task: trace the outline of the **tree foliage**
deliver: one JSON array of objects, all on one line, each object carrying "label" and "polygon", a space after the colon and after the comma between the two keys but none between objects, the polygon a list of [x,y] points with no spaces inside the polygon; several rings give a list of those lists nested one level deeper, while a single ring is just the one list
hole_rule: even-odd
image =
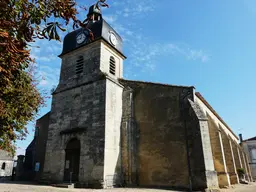
[{"label": "tree foliage", "polygon": [[[35,79],[32,72],[29,68],[34,61],[31,59],[30,54],[31,43],[38,39],[60,40],[59,31],[65,31],[65,26],[72,22],[73,28],[80,27],[86,27],[86,23],[81,22],[77,17],[77,5],[75,0],[1,0],[0,3],[0,149],[2,149],[13,152],[15,148],[14,143],[17,139],[22,139],[27,135],[26,124],[34,118],[38,109],[44,104],[44,98],[37,88]],[[104,0],[100,0],[96,3],[98,4],[106,5]],[[62,25],[57,21],[63,21]]]},{"label": "tree foliage", "polygon": [[243,168],[239,168],[238,167],[237,172],[240,178],[244,176],[245,174],[245,170]]}]

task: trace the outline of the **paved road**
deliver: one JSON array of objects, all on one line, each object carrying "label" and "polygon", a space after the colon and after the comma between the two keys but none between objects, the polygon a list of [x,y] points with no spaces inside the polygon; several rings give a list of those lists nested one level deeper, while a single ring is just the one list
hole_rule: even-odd
[{"label": "paved road", "polygon": [[[128,188],[130,189],[125,188],[119,189],[121,188],[111,189],[103,189],[99,190],[93,189],[67,189],[59,188],[48,186],[34,185],[24,184],[4,183],[0,183],[0,192],[113,192],[162,192],[170,192],[170,190],[147,189],[136,189]],[[238,185],[231,187],[233,188],[226,189],[222,189],[221,192],[256,192],[256,183],[252,183],[248,185]]]}]

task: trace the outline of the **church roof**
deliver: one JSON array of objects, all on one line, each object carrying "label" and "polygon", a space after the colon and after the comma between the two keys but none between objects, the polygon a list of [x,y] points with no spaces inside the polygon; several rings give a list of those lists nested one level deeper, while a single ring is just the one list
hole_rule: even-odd
[{"label": "church roof", "polygon": [[119,81],[122,85],[122,81],[124,84],[125,82],[130,83],[145,84],[158,85],[163,86],[178,87],[191,88],[195,88],[194,86],[190,86],[176,85],[167,84],[161,83],[153,82],[139,81],[133,80],[119,79]]},{"label": "church roof", "polygon": [[196,92],[195,95],[204,103],[217,118],[221,121],[234,136],[238,139],[239,139],[237,136],[232,130],[225,122],[212,107],[204,98],[199,92]]},{"label": "church roof", "polygon": [[[63,44],[63,50],[61,54],[59,55],[61,56],[71,51],[86,45],[99,39],[103,39],[107,42],[115,49],[120,53],[123,55],[122,52],[122,43],[123,45],[122,39],[114,29],[103,19],[94,22],[90,22],[87,27],[89,29],[84,28],[80,28],[67,34],[64,39]],[[88,30],[89,30],[93,33],[94,39],[93,41],[89,41],[89,38],[79,45],[76,40],[77,36],[82,33],[87,34],[88,34]],[[110,33],[114,34],[117,40],[117,42],[115,46],[112,45],[110,41]]]}]

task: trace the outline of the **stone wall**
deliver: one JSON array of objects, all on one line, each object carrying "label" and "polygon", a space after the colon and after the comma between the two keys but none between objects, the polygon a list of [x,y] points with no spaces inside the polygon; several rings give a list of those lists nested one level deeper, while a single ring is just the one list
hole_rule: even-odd
[{"label": "stone wall", "polygon": [[123,90],[122,99],[123,103],[122,114],[121,135],[121,163],[122,177],[124,185],[132,185],[137,184],[137,167],[136,160],[137,156],[136,149],[136,143],[138,134],[136,131],[136,127],[134,123],[134,115],[133,110],[134,106],[133,101],[133,91],[130,87],[125,87]]},{"label": "stone wall", "polygon": [[186,144],[185,126],[181,117],[180,100],[180,95],[183,89],[193,89],[190,87],[166,86],[160,84],[137,82],[121,80],[121,83],[124,84],[126,88],[123,95],[124,106],[126,106],[123,112],[122,129],[122,156],[123,170],[125,177],[127,183],[142,186],[175,187],[188,188],[189,184],[189,180]]},{"label": "stone wall", "polygon": [[228,174],[229,174],[230,182],[231,185],[239,183],[238,182],[238,176],[236,172],[236,169],[234,159],[233,151],[230,144],[230,140],[228,136],[225,133],[221,127],[220,129],[222,136],[222,141],[224,149],[224,152],[226,163]]},{"label": "stone wall", "polygon": [[120,184],[121,180],[121,163],[120,144],[121,140],[120,139],[120,131],[122,115],[122,97],[123,87],[117,82],[107,77],[106,84],[106,103],[105,126],[105,139],[104,162],[104,183],[105,187],[112,187],[113,185]]},{"label": "stone wall", "polygon": [[79,181],[82,183],[100,183],[103,179],[104,152],[105,132],[105,108],[106,86],[106,80],[102,80],[98,80],[84,85],[78,85],[72,89],[69,89],[53,95],[49,129],[48,134],[44,172],[42,179],[47,180],[61,182],[63,181],[64,174],[65,152],[66,145],[72,138],[76,138],[80,140],[81,149],[80,152]]},{"label": "stone wall", "polygon": [[238,184],[239,182],[239,177],[237,173],[237,169],[245,167],[245,165],[239,155],[243,153],[239,145],[223,131],[223,129],[220,125],[216,125],[215,121],[208,115],[208,121],[210,133],[211,142],[213,153],[214,162],[215,170],[217,171],[218,177],[219,185],[221,188],[229,186],[234,184]]},{"label": "stone wall", "polygon": [[207,116],[203,112],[201,108],[198,104],[194,102],[190,99],[188,99],[190,104],[189,112],[189,116],[185,119],[187,126],[187,131],[189,155],[191,170],[191,177],[192,185],[193,189],[203,189],[207,188],[210,189],[214,188],[218,188],[218,181],[216,172],[214,168],[214,163],[213,159],[211,142],[210,136]]},{"label": "stone wall", "polygon": [[134,115],[140,135],[137,148],[138,152],[138,183],[142,186],[150,185],[155,186],[169,186],[188,187],[188,168],[186,154],[187,154],[186,147],[185,129],[180,117],[179,100],[179,88],[144,85],[138,92],[136,89],[134,100]]},{"label": "stone wall", "polygon": [[[119,53],[110,46],[104,41],[102,41],[101,46],[100,64],[100,70],[105,73],[107,73],[110,77],[115,79],[122,78],[123,78],[123,61],[124,57],[119,54],[121,53]],[[114,75],[109,72],[110,67],[109,62],[110,64],[110,58],[111,56],[114,57],[115,61],[115,75]]]},{"label": "stone wall", "polygon": [[238,149],[239,145],[236,143],[231,141],[231,143],[233,151],[235,161],[236,169],[236,170],[240,168],[242,168],[241,161],[239,156]]},{"label": "stone wall", "polygon": [[[59,92],[64,90],[71,89],[79,85],[86,84],[90,83],[96,80],[101,73],[100,72],[100,67],[101,49],[101,45],[100,41],[97,41],[92,43],[88,46],[82,47],[73,52],[66,54],[65,55],[61,57],[62,61],[60,74],[60,78],[58,86],[55,92]],[[76,72],[76,63],[79,56],[83,56],[84,59],[83,72],[78,74]]]},{"label": "stone wall", "polygon": [[214,120],[208,115],[208,123],[210,136],[212,149],[214,164],[214,166],[218,176],[218,182],[220,187],[230,186],[230,181],[229,176],[227,172],[226,162],[224,152],[221,134],[219,129]]},{"label": "stone wall", "polygon": [[[100,183],[105,180],[104,175],[114,174],[116,166],[115,162],[119,158],[118,137],[116,139],[115,147],[110,145],[113,140],[109,139],[114,135],[120,135],[120,130],[121,112],[122,106],[115,102],[112,96],[117,91],[116,96],[120,104],[121,100],[120,86],[113,86],[109,82],[107,90],[106,75],[109,71],[109,58],[112,54],[116,59],[116,68],[118,77],[122,76],[122,60],[121,56],[111,50],[100,40],[92,43],[88,46],[81,47],[74,51],[61,56],[62,62],[60,78],[59,84],[53,95],[47,146],[44,172],[43,179],[62,182],[64,174],[65,152],[66,145],[70,139],[75,138],[79,139],[81,148],[80,153],[79,179],[80,183]],[[76,61],[81,55],[84,59],[82,73],[76,73]],[[108,164],[112,164],[104,170],[104,161]],[[108,154],[103,151],[106,143],[106,150],[110,150]],[[105,144],[105,131],[108,139]],[[114,158],[113,162],[109,159]]]},{"label": "stone wall", "polygon": [[249,164],[248,157],[246,153],[244,153],[244,156],[247,169],[247,175],[248,181],[252,181],[252,177],[251,170]]},{"label": "stone wall", "polygon": [[34,162],[36,163],[33,165],[33,169],[35,172],[35,165],[37,163],[39,163],[39,169],[35,174],[35,180],[39,181],[41,177],[41,175],[43,171],[45,156],[46,149],[46,145],[48,134],[48,130],[49,124],[50,112],[44,115],[44,116],[37,120],[36,129],[38,129],[38,134],[35,139],[35,158]]},{"label": "stone wall", "polygon": [[251,173],[250,168],[248,162],[248,158],[245,154],[244,150],[238,145],[238,138],[228,126],[216,112],[209,104],[201,95],[200,93],[196,93],[195,101],[199,104],[202,109],[203,113],[207,114],[209,130],[213,156],[214,162],[214,167],[217,172],[219,185],[221,187],[226,187],[235,184],[239,183],[239,177],[236,169],[242,168],[246,171],[246,180],[251,181]]},{"label": "stone wall", "polygon": [[11,160],[12,161],[8,160],[0,160],[0,177],[7,177],[12,176],[13,165],[13,161]]},{"label": "stone wall", "polygon": [[[124,57],[120,55],[117,51],[110,47],[102,40],[98,40],[90,44],[90,46],[85,46],[78,49],[74,51],[61,56],[62,61],[60,75],[59,83],[56,92],[59,92],[63,90],[70,89],[78,85],[84,84],[95,81],[99,76],[102,76],[102,73],[107,74],[112,78],[116,79],[118,78],[122,78],[123,74],[123,61]],[[79,74],[76,73],[76,63],[79,56],[83,56],[84,59],[83,72]],[[115,59],[115,70],[116,74],[114,75],[110,74],[109,71],[110,56],[113,56]]]}]

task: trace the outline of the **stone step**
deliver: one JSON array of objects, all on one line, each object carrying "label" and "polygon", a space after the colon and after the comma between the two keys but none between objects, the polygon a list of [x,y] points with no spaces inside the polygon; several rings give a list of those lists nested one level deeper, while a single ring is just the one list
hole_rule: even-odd
[{"label": "stone step", "polygon": [[53,187],[66,188],[74,188],[74,183],[61,183],[57,184],[52,184]]}]

